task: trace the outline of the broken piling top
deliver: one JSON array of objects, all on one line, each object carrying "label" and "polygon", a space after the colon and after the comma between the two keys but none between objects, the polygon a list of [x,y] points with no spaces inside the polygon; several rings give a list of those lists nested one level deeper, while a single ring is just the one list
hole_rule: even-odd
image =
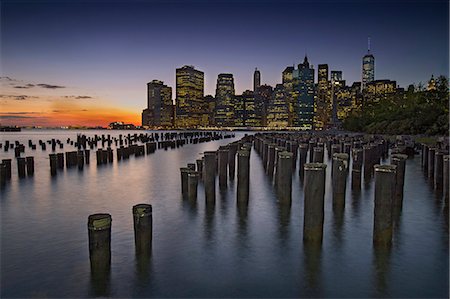
[{"label": "broken piling top", "polygon": [[88,220],[88,229],[96,231],[110,229],[111,227],[112,218],[110,214],[104,213],[99,213],[95,214],[89,215]]},{"label": "broken piling top", "polygon": [[405,160],[409,157],[407,155],[401,154],[392,154],[391,159],[392,161],[396,160],[395,161]]},{"label": "broken piling top", "polygon": [[374,164],[374,170],[377,172],[396,173],[397,166],[395,165],[384,165],[376,164],[375,166]]},{"label": "broken piling top", "polygon": [[250,155],[250,151],[246,149],[242,149],[237,151],[238,156],[244,156],[249,157]]},{"label": "broken piling top", "polygon": [[138,205],[134,205],[132,208],[133,215],[140,216],[138,217],[143,217],[147,216],[152,215],[152,205],[148,204],[136,204]]},{"label": "broken piling top", "polygon": [[288,159],[293,157],[293,153],[291,152],[285,151],[280,152],[278,153],[278,157],[282,159]]},{"label": "broken piling top", "polygon": [[322,163],[306,163],[304,166],[304,170],[313,171],[318,171],[325,170],[327,166],[326,164]]}]

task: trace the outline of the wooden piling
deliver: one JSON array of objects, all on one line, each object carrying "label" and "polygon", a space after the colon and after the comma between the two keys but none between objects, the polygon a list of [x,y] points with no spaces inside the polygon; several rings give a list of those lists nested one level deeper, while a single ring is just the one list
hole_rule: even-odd
[{"label": "wooden piling", "polygon": [[249,185],[250,163],[250,150],[237,150],[238,162],[237,185],[237,200],[238,204],[242,204],[248,202],[249,196]]},{"label": "wooden piling", "polygon": [[149,204],[137,204],[132,207],[133,220],[134,226],[135,248],[137,256],[144,255],[148,256],[151,254],[152,244],[152,206]]},{"label": "wooden piling", "polygon": [[374,219],[373,240],[374,246],[387,247],[391,245],[392,239],[392,210],[393,204],[392,204],[395,191],[396,165],[374,165],[375,175],[374,212]]},{"label": "wooden piling", "polygon": [[304,181],[304,216],[303,239],[305,243],[321,243],[323,236],[324,208],[325,180],[326,164],[320,163],[309,163],[304,165],[305,174]]}]

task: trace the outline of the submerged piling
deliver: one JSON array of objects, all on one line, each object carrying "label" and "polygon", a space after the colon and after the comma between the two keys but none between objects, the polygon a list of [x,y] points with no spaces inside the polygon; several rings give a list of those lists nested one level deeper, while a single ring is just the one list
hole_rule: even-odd
[{"label": "submerged piling", "polygon": [[278,153],[278,162],[279,164],[277,168],[277,188],[278,198],[279,202],[283,204],[289,205],[291,204],[292,182],[292,165],[293,153],[285,151]]}]

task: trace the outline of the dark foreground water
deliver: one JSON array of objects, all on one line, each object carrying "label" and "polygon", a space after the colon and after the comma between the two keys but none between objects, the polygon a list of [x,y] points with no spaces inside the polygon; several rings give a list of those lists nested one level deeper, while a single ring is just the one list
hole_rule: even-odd
[{"label": "dark foreground water", "polygon": [[[1,193],[1,297],[89,297],[99,294],[114,297],[447,297],[449,284],[448,223],[443,212],[441,199],[437,196],[421,171],[420,156],[407,161],[403,210],[398,225],[395,229],[392,249],[387,252],[374,251],[372,245],[374,182],[362,187],[360,194],[352,194],[348,184],[345,211],[342,219],[333,214],[331,202],[330,164],[327,168],[327,188],[325,196],[324,241],[321,249],[305,249],[302,241],[303,219],[303,188],[296,173],[293,179],[292,208],[288,211],[280,210],[273,187],[264,172],[260,157],[252,150],[250,163],[251,173],[249,206],[247,211],[238,211],[236,204],[236,180],[230,183],[226,192],[217,192],[215,208],[206,210],[203,186],[199,185],[198,201],[194,205],[182,199],[179,168],[200,157],[200,153],[230,143],[232,139],[187,146],[169,151],[159,150],[154,154],[96,167],[95,153],[91,152],[91,164],[82,171],[66,169],[56,177],[50,176],[48,155],[51,151],[47,145],[47,152],[26,150],[25,155],[35,155],[35,176],[18,180],[16,163],[13,159],[13,179]],[[105,289],[91,282],[88,246],[87,216],[98,211],[112,214],[111,274]],[[136,203],[150,203],[153,207],[153,250],[150,261],[136,261],[131,208]],[[19,140],[23,143],[56,137],[62,140],[76,137],[75,131],[25,131],[20,133],[0,133],[1,140]],[[0,158],[12,158],[15,152],[0,150]],[[117,134],[125,132],[85,131],[84,134]],[[74,150],[65,144],[65,151]],[[244,134],[236,133],[236,140]]]}]

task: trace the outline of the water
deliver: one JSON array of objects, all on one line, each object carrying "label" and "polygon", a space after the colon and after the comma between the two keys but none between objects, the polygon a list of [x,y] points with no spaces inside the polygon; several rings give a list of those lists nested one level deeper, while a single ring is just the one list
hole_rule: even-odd
[{"label": "water", "polygon": [[[90,297],[98,295],[114,297],[447,297],[449,284],[448,223],[442,209],[442,202],[422,173],[419,157],[407,160],[403,211],[395,229],[392,249],[387,252],[375,251],[372,246],[373,212],[373,182],[363,187],[359,195],[353,194],[348,184],[344,218],[340,219],[332,214],[329,164],[327,168],[327,187],[325,197],[324,239],[321,249],[304,248],[302,240],[303,222],[303,187],[296,172],[293,179],[292,208],[286,211],[277,204],[274,189],[263,169],[260,157],[252,150],[250,164],[251,172],[249,205],[247,210],[239,210],[236,205],[236,180],[229,182],[226,192],[217,191],[216,203],[213,209],[205,207],[204,190],[200,183],[197,204],[182,199],[179,168],[200,157],[200,153],[241,138],[244,133],[236,133],[236,138],[186,146],[169,151],[159,150],[154,154],[96,167],[95,153],[91,152],[91,164],[82,171],[66,169],[55,177],[50,176],[48,154],[52,151],[30,150],[27,146],[25,155],[35,155],[35,176],[19,180],[13,151],[0,151],[0,158],[13,158],[13,179],[1,193],[1,297]],[[107,286],[103,289],[91,281],[88,246],[87,216],[98,211],[112,214],[111,273]],[[138,203],[150,203],[153,207],[153,249],[150,261],[136,260],[131,207]],[[24,131],[19,133],[0,133],[1,140],[18,140],[27,145],[28,140],[76,138],[76,131]],[[83,131],[90,136],[107,133],[103,131]],[[65,151],[73,149],[65,143]],[[108,132],[114,136],[122,132]]]}]

